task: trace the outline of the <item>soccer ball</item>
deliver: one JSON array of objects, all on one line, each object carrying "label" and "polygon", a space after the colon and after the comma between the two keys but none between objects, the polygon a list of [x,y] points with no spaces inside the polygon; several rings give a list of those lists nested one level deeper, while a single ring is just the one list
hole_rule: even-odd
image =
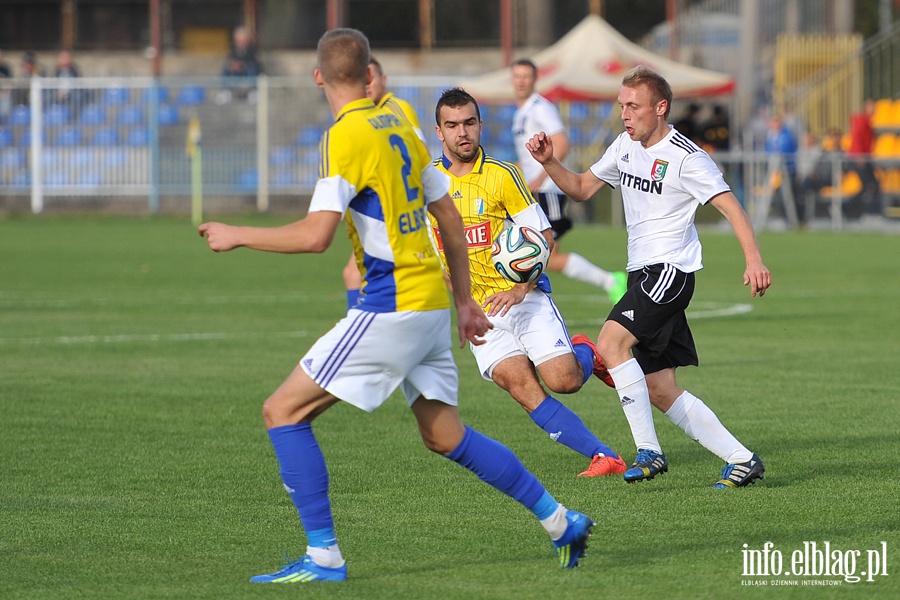
[{"label": "soccer ball", "polygon": [[492,245],[492,262],[499,273],[506,279],[515,283],[524,283],[536,280],[543,272],[547,266],[550,254],[550,248],[544,236],[536,229],[526,226],[520,226],[512,225],[501,232]]}]

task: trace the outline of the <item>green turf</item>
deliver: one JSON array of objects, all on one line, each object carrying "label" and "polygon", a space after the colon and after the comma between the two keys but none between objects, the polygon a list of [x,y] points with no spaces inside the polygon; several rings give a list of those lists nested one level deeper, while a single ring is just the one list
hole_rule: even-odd
[{"label": "green turf", "polygon": [[[560,570],[543,530],[526,510],[420,445],[412,418],[398,394],[372,415],[340,405],[317,421],[316,431],[330,466],[336,527],[351,572],[348,583],[300,588],[249,585],[247,577],[279,566],[282,552],[297,555],[305,545],[296,514],[284,490],[260,417],[260,406],[314,339],[342,315],[344,299],[339,273],[348,252],[345,238],[324,256],[275,256],[243,250],[212,254],[186,222],[169,219],[46,217],[0,219],[0,598],[385,598],[559,598],[900,597],[898,500],[900,236],[812,233],[764,235],[760,241],[775,283],[764,299],[751,299],[741,284],[742,258],[734,236],[704,231],[705,264],[691,310],[702,366],[681,372],[681,382],[711,406],[736,435],[765,459],[766,479],[750,489],[723,492],[709,489],[722,464],[657,413],[658,432],[672,466],[668,475],[630,487],[617,477],[590,481],[574,477],[589,461],[551,442],[500,389],[479,378],[468,350],[458,351],[464,420],[510,446],[562,502],[598,520],[588,557],[577,571]],[[863,552],[857,572],[865,570],[865,554],[887,542],[888,577],[835,587],[773,587],[777,581],[837,580],[823,577],[742,577],[742,545],[761,550],[767,540],[783,554],[785,571],[805,541]],[[632,439],[614,393],[594,379],[580,393],[564,398],[600,436],[632,460]],[[555,297],[573,332],[596,333],[610,305],[597,289],[554,276]],[[565,246],[608,266],[624,263],[624,231],[579,226],[565,239]],[[285,218],[244,216],[229,220],[273,224]],[[765,588],[743,586],[743,579],[769,583]]]}]

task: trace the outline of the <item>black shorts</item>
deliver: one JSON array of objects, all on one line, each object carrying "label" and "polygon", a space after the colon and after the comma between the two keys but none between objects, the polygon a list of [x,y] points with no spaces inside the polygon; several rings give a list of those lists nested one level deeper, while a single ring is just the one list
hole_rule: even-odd
[{"label": "black shorts", "polygon": [[622,325],[638,339],[638,343],[633,349],[633,353],[645,374],[681,366],[698,365],[697,352],[685,313],[694,292],[695,282],[695,273],[685,273],[668,264],[655,264],[628,273],[628,289],[620,301],[615,305],[607,318]]},{"label": "black shorts", "polygon": [[569,202],[567,196],[557,193],[537,193],[537,201],[546,214],[551,225],[554,240],[560,239],[573,225],[572,221],[566,216],[566,204]]}]

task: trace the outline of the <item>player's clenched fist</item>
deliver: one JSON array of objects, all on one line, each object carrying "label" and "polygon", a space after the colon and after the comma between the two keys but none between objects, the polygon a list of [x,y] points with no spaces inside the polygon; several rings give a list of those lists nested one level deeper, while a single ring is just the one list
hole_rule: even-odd
[{"label": "player's clenched fist", "polygon": [[198,228],[199,235],[206,238],[208,244],[211,250],[218,252],[230,251],[239,245],[237,237],[237,228],[222,223],[214,222],[202,223]]}]

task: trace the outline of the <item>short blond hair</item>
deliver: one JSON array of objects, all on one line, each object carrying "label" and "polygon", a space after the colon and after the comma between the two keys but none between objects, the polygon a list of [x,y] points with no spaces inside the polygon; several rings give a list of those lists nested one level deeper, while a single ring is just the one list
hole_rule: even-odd
[{"label": "short blond hair", "polygon": [[662,100],[667,100],[667,107],[664,117],[668,118],[671,108],[673,96],[672,88],[666,79],[650,68],[643,65],[638,65],[627,72],[622,81],[622,86],[630,88],[634,88],[643,85],[647,87],[651,95],[651,100],[654,105]]},{"label": "short blond hair", "polygon": [[371,56],[369,42],[365,35],[356,29],[346,28],[339,28],[328,31],[320,38],[317,48],[317,66],[324,81],[333,84],[359,83],[363,85],[367,84],[367,71]]}]

